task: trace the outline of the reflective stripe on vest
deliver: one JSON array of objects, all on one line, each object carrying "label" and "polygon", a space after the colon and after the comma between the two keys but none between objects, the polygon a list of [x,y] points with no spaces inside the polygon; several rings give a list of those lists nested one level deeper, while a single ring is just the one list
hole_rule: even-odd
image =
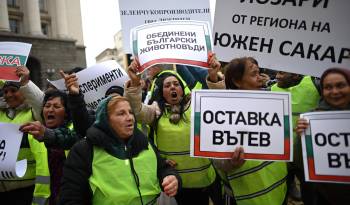
[{"label": "reflective stripe on vest", "polygon": [[[90,186],[93,193],[93,204],[113,204],[117,205],[122,204],[141,204],[137,187],[133,174],[131,170],[129,159],[122,160],[108,154],[105,150],[98,147],[93,147],[92,175],[90,176],[89,181]],[[151,145],[148,145],[148,149],[143,151],[136,157],[132,158],[134,167],[139,179],[139,187],[142,198],[143,204],[154,204],[161,190],[160,189],[157,174],[157,157]]]},{"label": "reflective stripe on vest", "polygon": [[[11,181],[12,185],[10,186],[14,187],[17,186],[12,183],[21,183],[21,181],[32,180],[36,179],[35,178],[35,170],[36,164],[30,148],[20,148],[18,155],[17,160],[18,161],[25,159],[27,159],[27,169],[25,174],[22,178],[12,179],[2,180],[5,181]],[[29,108],[27,109],[17,113],[16,114],[15,118],[11,120],[11,119],[7,117],[6,113],[4,111],[0,111],[0,122],[18,124],[23,124],[29,122],[34,121],[31,109]],[[21,188],[20,184],[18,187]],[[2,182],[5,183],[7,182]]]},{"label": "reflective stripe on vest", "polygon": [[45,142],[40,142],[35,139],[32,135],[28,135],[29,142],[32,153],[36,162],[36,173],[35,188],[34,190],[32,204],[36,204],[41,205],[47,204],[50,194],[51,194],[50,189],[50,175],[48,163],[48,155],[46,147],[44,143]]},{"label": "reflective stripe on vest", "polygon": [[216,176],[215,171],[209,159],[203,158],[194,158],[190,157],[190,128],[191,124],[190,121],[190,117],[191,109],[187,109],[184,114],[185,120],[180,120],[178,124],[175,125],[170,123],[168,115],[165,111],[160,119],[159,119],[155,138],[155,142],[161,154],[164,158],[174,160],[177,164],[175,168],[181,176],[182,180],[182,186],[185,188],[200,188],[208,186],[214,182]]},{"label": "reflective stripe on vest", "polygon": [[[36,162],[36,171],[35,188],[34,190],[32,204],[36,204],[41,205],[48,204],[49,198],[51,194],[50,187],[50,174],[48,162],[48,154],[47,149],[44,142],[40,142],[35,139],[32,135],[28,135],[29,142],[31,151],[32,151],[34,158]],[[71,123],[68,127],[69,129],[73,129],[73,125]],[[69,150],[65,150],[65,156],[67,156],[69,152]]]},{"label": "reflective stripe on vest", "polygon": [[282,162],[252,161],[249,160],[244,163],[243,166],[228,173],[227,175],[227,179],[229,182],[238,205],[258,205],[262,204],[277,205],[281,205],[285,198],[287,189],[286,184],[287,170],[286,163]]}]

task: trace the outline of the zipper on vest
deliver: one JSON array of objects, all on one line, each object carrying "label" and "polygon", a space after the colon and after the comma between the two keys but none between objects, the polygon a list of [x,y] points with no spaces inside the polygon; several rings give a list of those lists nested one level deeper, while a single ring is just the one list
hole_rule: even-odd
[{"label": "zipper on vest", "polygon": [[[125,161],[125,165],[128,166],[129,166],[129,160],[127,159],[128,160],[123,160]],[[124,149],[127,154],[127,146],[125,144]]]}]

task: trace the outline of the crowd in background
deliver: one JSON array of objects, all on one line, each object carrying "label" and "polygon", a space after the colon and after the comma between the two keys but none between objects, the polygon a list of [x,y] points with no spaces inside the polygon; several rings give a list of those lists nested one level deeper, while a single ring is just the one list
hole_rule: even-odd
[{"label": "crowd in background", "polygon": [[[130,80],[126,82],[124,88],[113,86],[107,91],[105,100],[101,101],[96,111],[88,110],[84,101],[84,96],[80,91],[76,74],[80,69],[65,73],[61,71],[61,75],[65,82],[67,92],[60,91],[51,86],[44,90],[39,89],[29,78],[29,70],[24,66],[18,67],[16,72],[21,82],[2,82],[0,106],[0,122],[21,124],[20,130],[24,133],[18,159],[28,159],[28,166],[24,178],[0,181],[0,200],[15,204],[180,204],[209,204],[209,197],[213,204],[264,205],[276,205],[287,204],[288,195],[295,187],[295,176],[300,181],[301,201],[306,205],[349,204],[350,186],[345,184],[305,182],[302,160],[300,137],[302,133],[308,126],[307,121],[298,117],[302,112],[319,111],[350,110],[350,69],[332,68],[325,71],[320,79],[315,77],[279,71],[263,73],[267,70],[260,68],[257,60],[251,57],[234,58],[224,66],[219,62],[214,54],[209,54],[208,59],[209,69],[204,69],[192,66],[176,65],[171,66],[155,65],[148,69],[145,75],[138,75],[139,64],[135,59],[127,69]],[[293,116],[294,140],[294,161],[289,163],[283,162],[244,160],[244,148],[238,147],[232,151],[232,158],[223,160],[190,157],[191,101],[190,92],[195,89],[264,90],[290,92]]]}]

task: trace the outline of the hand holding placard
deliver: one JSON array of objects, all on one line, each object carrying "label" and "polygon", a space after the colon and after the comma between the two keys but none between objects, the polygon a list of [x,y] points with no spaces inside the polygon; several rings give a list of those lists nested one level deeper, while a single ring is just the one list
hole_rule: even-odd
[{"label": "hand holding placard", "polygon": [[27,167],[27,160],[25,159],[17,162],[17,158],[19,151],[23,133],[19,131],[19,125],[16,124],[0,123],[0,126],[2,133],[0,136],[0,179],[12,179],[20,177],[23,177],[26,171]]}]

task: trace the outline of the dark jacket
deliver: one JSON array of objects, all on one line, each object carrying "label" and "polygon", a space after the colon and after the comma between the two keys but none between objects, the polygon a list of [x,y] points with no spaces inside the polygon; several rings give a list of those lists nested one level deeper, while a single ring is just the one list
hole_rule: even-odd
[{"label": "dark jacket", "polygon": [[[93,151],[94,146],[102,148],[109,154],[119,159],[127,159],[131,160],[144,150],[148,149],[148,141],[146,136],[142,132],[137,129],[135,123],[134,133],[127,142],[120,140],[117,134],[112,129],[108,123],[107,108],[107,104],[111,98],[108,98],[101,102],[98,108],[95,123],[87,132],[87,137],[73,146],[67,159],[64,168],[60,200],[60,204],[91,204],[92,192],[89,183],[89,178],[91,174],[92,167]],[[181,180],[175,169],[171,168],[159,154],[157,150],[152,145],[157,157],[157,174],[161,188],[162,179],[166,176],[171,175],[175,175],[179,182],[179,187],[181,187]]]},{"label": "dark jacket", "polygon": [[94,123],[95,119],[95,113],[93,110],[89,110],[86,108],[86,104],[84,100],[84,96],[80,93],[78,95],[74,94],[69,94],[68,97],[68,106],[71,112],[72,121],[74,126],[74,130],[81,136],[86,136],[86,132],[90,126]]},{"label": "dark jacket", "polygon": [[[327,204],[332,205],[342,205],[349,204],[350,200],[350,184],[325,183],[315,183],[315,187],[317,192],[321,194],[321,199],[318,200],[328,201],[323,203]],[[323,100],[321,100],[316,111],[340,111],[340,109],[333,107]],[[343,109],[346,110],[350,110],[350,103],[347,108]]]}]

